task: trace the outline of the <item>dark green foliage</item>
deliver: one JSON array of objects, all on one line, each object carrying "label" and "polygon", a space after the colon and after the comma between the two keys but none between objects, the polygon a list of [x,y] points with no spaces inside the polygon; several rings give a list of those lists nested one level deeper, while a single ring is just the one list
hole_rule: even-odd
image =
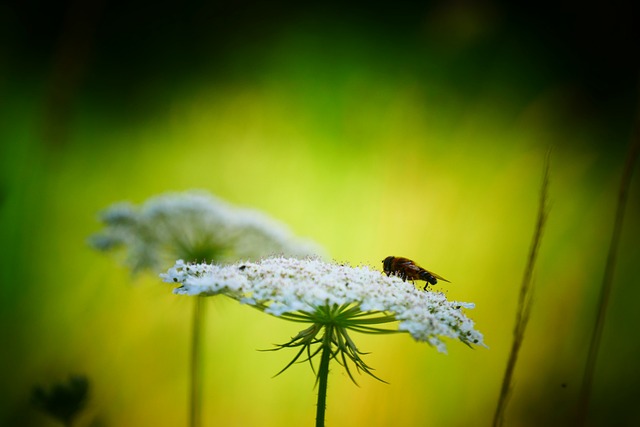
[{"label": "dark green foliage", "polygon": [[88,398],[89,386],[89,381],[85,376],[71,375],[68,381],[56,383],[48,390],[39,385],[33,388],[31,401],[34,405],[54,418],[60,421],[65,425],[71,425],[73,420],[84,408]]}]

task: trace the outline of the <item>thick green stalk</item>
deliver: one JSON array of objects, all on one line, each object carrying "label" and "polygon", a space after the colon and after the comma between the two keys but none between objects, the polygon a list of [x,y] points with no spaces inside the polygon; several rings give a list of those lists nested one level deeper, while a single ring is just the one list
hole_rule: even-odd
[{"label": "thick green stalk", "polygon": [[325,326],[325,331],[323,339],[321,360],[318,372],[318,393],[317,406],[316,427],[324,427],[325,423],[326,397],[329,368],[329,364],[331,356],[331,337],[333,333],[331,326]]},{"label": "thick green stalk", "polygon": [[189,427],[199,427],[201,423],[202,379],[202,338],[204,326],[204,317],[205,297],[197,296],[195,299],[192,322],[191,351],[190,378],[190,400]]}]

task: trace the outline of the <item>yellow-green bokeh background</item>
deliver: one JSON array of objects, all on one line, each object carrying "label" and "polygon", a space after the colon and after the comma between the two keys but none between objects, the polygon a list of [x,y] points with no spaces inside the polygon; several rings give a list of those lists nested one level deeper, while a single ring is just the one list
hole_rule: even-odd
[{"label": "yellow-green bokeh background", "polygon": [[[148,85],[155,97],[123,112],[102,103],[99,96],[78,94],[63,144],[50,145],[42,131],[47,79],[37,73],[4,79],[2,111],[2,257],[0,421],[13,425],[56,425],[28,405],[31,386],[63,379],[70,373],[85,373],[91,380],[91,400],[78,425],[186,426],[189,328],[192,300],[172,295],[171,288],[149,273],[134,278],[113,258],[90,250],[85,239],[99,229],[96,212],[122,199],[138,203],[162,192],[204,189],[239,205],[256,208],[288,224],[296,234],[317,240],[335,260],[378,266],[386,255],[408,256],[453,282],[435,287],[450,298],[477,303],[469,312],[490,349],[472,349],[451,340],[447,356],[406,336],[357,336],[358,346],[369,353],[365,359],[389,385],[362,375],[357,388],[337,364],[329,377],[327,425],[408,426],[450,426],[489,425],[493,414],[510,345],[519,287],[533,233],[544,154],[552,146],[549,217],[536,270],[534,307],[518,365],[507,420],[509,425],[567,425],[576,402],[612,227],[617,191],[632,122],[585,114],[581,88],[568,79],[540,79],[544,67],[506,43],[476,72],[478,42],[491,35],[491,20],[458,23],[445,46],[434,47],[433,39],[446,31],[430,27],[409,45],[399,47],[383,33],[364,33],[348,24],[329,30],[295,22],[259,45],[247,43],[225,53],[225,76],[208,69],[185,81]],[[279,377],[272,378],[294,354],[286,352],[257,352],[292,337],[299,327],[221,298],[211,298],[207,308],[204,425],[241,426],[311,425],[315,414],[314,376],[307,365],[296,365]],[[638,392],[637,285],[640,190],[634,178],[593,393],[593,425],[634,421],[630,406]]]}]

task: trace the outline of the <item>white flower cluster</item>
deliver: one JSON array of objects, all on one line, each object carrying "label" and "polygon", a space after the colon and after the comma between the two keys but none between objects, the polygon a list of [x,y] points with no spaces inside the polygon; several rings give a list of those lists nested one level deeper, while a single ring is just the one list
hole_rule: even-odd
[{"label": "white flower cluster", "polygon": [[396,277],[389,277],[365,266],[355,267],[324,262],[318,259],[299,259],[276,257],[264,259],[258,262],[241,262],[225,266],[206,264],[190,264],[179,261],[165,274],[161,275],[163,282],[181,284],[173,293],[187,295],[209,295],[224,294],[237,299],[241,302],[259,307],[269,314],[286,317],[287,313],[302,313],[313,315],[318,307],[351,305],[359,307],[358,315],[380,313],[390,314],[399,321],[398,330],[410,333],[415,340],[428,342],[442,352],[447,352],[441,337],[457,338],[468,344],[484,345],[482,334],[474,329],[474,323],[462,313],[462,308],[472,309],[475,304],[448,301],[442,293],[418,290],[415,286]]},{"label": "white flower cluster", "polygon": [[135,271],[146,268],[157,270],[166,268],[180,258],[195,261],[233,262],[239,259],[256,259],[271,255],[283,255],[301,257],[320,254],[320,248],[310,241],[296,238],[285,225],[270,218],[258,211],[237,207],[204,192],[188,192],[184,193],[172,193],[152,198],[138,207],[128,203],[117,203],[101,213],[101,219],[105,226],[104,230],[90,239],[90,243],[96,248],[104,251],[121,248],[126,248],[126,261]]}]

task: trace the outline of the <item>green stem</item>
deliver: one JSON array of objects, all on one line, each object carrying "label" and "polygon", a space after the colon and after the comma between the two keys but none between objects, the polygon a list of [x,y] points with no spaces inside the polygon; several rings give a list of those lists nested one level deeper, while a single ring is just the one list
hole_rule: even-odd
[{"label": "green stem", "polygon": [[199,427],[201,424],[201,410],[202,384],[201,380],[202,376],[202,338],[204,326],[204,319],[205,297],[199,296],[195,298],[192,322],[191,353],[190,376],[190,404],[189,423],[190,427]]},{"label": "green stem", "polygon": [[590,396],[592,391],[595,369],[608,306],[613,285],[614,273],[619,244],[628,196],[634,169],[637,160],[640,155],[640,107],[637,113],[631,144],[627,156],[619,188],[617,206],[609,249],[604,272],[598,305],[598,310],[591,338],[584,374],[583,382],[580,392],[578,406],[579,410],[576,425],[581,426],[587,425]]},{"label": "green stem", "polygon": [[321,360],[318,372],[318,395],[317,404],[316,427],[324,427],[325,423],[326,398],[329,367],[329,364],[331,356],[331,344],[332,328],[329,326],[325,326],[325,333],[323,339]]},{"label": "green stem", "polygon": [[536,262],[545,223],[548,215],[546,203],[549,181],[550,155],[550,150],[545,158],[543,180],[540,195],[537,221],[529,255],[528,261],[521,286],[514,330],[512,345],[504,375],[499,397],[493,420],[493,427],[501,427],[504,423],[504,416],[511,390],[513,377],[519,353],[523,340],[531,309],[533,288],[533,273]]}]

